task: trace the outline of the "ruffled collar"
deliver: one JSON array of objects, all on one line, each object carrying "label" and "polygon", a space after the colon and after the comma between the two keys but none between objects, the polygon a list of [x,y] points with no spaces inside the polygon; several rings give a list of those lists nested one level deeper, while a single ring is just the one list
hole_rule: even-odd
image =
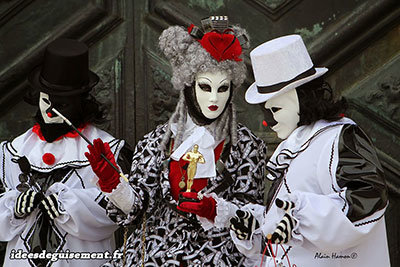
[{"label": "ruffled collar", "polygon": [[[13,140],[12,142],[7,143],[7,148],[12,155],[16,158],[24,156],[28,159],[31,165],[32,169],[43,172],[49,172],[55,169],[68,166],[79,167],[88,166],[89,162],[83,154],[88,151],[87,146],[88,145],[84,140],[73,133],[62,136],[60,139],[49,143],[40,138],[33,126],[27,131]],[[112,136],[104,131],[90,124],[81,129],[83,134],[90,140],[97,138],[101,138],[105,142],[109,143],[113,153],[117,154],[125,141],[116,139]]]},{"label": "ruffled collar", "polygon": [[[36,123],[32,128],[32,132],[34,132],[42,141],[46,141],[42,133],[39,123]],[[54,141],[56,141],[60,140],[65,137],[68,138],[74,138],[79,136],[78,132],[77,132],[74,130],[73,130],[59,137]],[[78,130],[81,132],[88,124],[87,122],[80,127],[78,127]]]},{"label": "ruffled collar", "polygon": [[270,173],[267,175],[268,179],[273,180],[281,177],[289,166],[292,160],[298,156],[302,151],[306,150],[312,141],[320,134],[329,128],[346,124],[356,124],[351,119],[347,118],[343,118],[337,121],[330,122],[323,120],[317,121],[310,125],[304,125],[297,128],[289,135],[289,137],[280,143],[274,152],[267,164],[267,169]]},{"label": "ruffled collar", "polygon": [[[202,154],[205,160],[205,164],[198,164],[196,174],[194,178],[208,178],[217,176],[216,175],[214,148],[223,140],[215,140],[213,135],[206,127],[195,124],[188,114],[186,121],[185,127],[183,135],[183,141],[174,151],[171,155],[171,158],[174,160],[179,161],[182,156],[187,152],[191,150],[196,143],[199,147],[198,151]],[[178,132],[178,123],[172,123],[170,127],[174,138]]]}]

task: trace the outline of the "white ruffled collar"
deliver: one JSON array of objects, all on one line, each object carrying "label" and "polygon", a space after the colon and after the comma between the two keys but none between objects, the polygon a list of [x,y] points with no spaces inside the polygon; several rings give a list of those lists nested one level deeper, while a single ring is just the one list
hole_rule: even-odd
[{"label": "white ruffled collar", "polygon": [[267,164],[267,169],[269,170],[268,179],[273,180],[282,174],[284,169],[288,167],[292,159],[296,157],[299,153],[306,149],[314,137],[321,133],[325,130],[331,127],[339,125],[350,124],[355,124],[355,122],[348,118],[343,118],[337,121],[329,122],[324,120],[320,120],[310,125],[304,125],[297,128],[289,135],[289,137],[281,142],[276,149]]},{"label": "white ruffled collar", "polygon": [[[212,134],[206,127],[195,124],[189,115],[187,115],[186,120],[185,127],[183,135],[183,142],[176,148],[174,148],[174,152],[171,154],[171,158],[176,161],[180,159],[185,153],[191,150],[196,143],[199,147],[198,151],[202,154],[205,160],[205,164],[198,164],[196,174],[194,178],[207,178],[216,176],[216,171],[214,149],[222,140],[215,140]],[[174,138],[178,132],[178,123],[171,123],[170,128]]]},{"label": "white ruffled collar", "polygon": [[[30,162],[32,169],[43,172],[49,172],[55,169],[67,166],[79,167],[88,166],[89,162],[83,153],[88,152],[87,145],[88,145],[80,136],[74,137],[63,137],[59,140],[49,143],[40,139],[37,134],[32,131],[32,127],[23,134],[14,139],[12,142],[7,143],[7,148],[15,158],[25,156]],[[94,126],[89,124],[81,131],[89,140],[100,138],[105,142],[109,143],[112,151],[114,154],[118,153],[120,148],[124,145],[124,141],[116,139],[112,136],[104,131]],[[53,155],[55,160],[53,164],[46,164],[43,159],[43,154],[49,153]]]}]

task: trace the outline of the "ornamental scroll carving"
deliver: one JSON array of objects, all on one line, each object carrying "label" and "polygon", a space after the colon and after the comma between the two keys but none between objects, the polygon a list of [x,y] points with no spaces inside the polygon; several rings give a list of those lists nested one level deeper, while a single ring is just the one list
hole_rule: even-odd
[{"label": "ornamental scroll carving", "polygon": [[100,78],[99,82],[94,88],[91,93],[101,105],[101,109],[103,110],[104,114],[104,121],[101,125],[97,125],[102,129],[110,132],[113,119],[112,117],[113,113],[112,109],[115,96],[114,97],[115,85],[115,76],[114,65],[110,63],[110,66],[106,66],[99,72],[97,74]]},{"label": "ornamental scroll carving", "polygon": [[384,114],[394,121],[400,123],[400,105],[399,107],[400,100],[400,78],[396,77],[396,78],[391,77],[388,81],[380,82],[379,81],[377,89],[371,92],[365,96],[365,103],[372,105],[377,108],[379,112]]},{"label": "ornamental scroll carving", "polygon": [[151,68],[153,80],[153,98],[151,103],[153,110],[151,114],[150,120],[156,125],[164,123],[168,120],[175,108],[179,98],[179,92],[174,89],[170,81],[171,75],[163,70],[153,65]]}]

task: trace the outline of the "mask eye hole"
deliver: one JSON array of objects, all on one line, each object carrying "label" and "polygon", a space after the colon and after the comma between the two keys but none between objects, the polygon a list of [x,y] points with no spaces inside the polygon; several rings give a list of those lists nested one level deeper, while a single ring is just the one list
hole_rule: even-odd
[{"label": "mask eye hole", "polygon": [[229,86],[228,85],[224,85],[218,88],[218,92],[223,93],[221,92],[226,92],[229,88]]},{"label": "mask eye hole", "polygon": [[282,108],[277,107],[273,107],[272,106],[271,111],[274,113],[282,109]]},{"label": "mask eye hole", "polygon": [[200,89],[206,92],[211,92],[211,87],[207,84],[199,84]]}]

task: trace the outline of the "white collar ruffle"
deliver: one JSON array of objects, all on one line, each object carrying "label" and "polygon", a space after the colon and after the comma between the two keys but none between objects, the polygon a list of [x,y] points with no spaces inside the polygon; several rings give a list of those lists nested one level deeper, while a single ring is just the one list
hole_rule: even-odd
[{"label": "white collar ruffle", "polygon": [[[199,147],[198,151],[202,154],[205,160],[205,164],[198,164],[196,173],[194,178],[207,178],[216,176],[216,171],[214,149],[222,140],[215,140],[213,136],[206,127],[195,124],[188,114],[186,121],[183,136],[183,141],[174,151],[171,155],[171,158],[174,160],[179,161],[182,156],[187,152],[191,150],[196,143]],[[178,132],[178,123],[171,123],[170,128],[174,138]]]},{"label": "white collar ruffle", "polygon": [[297,128],[290,134],[288,138],[282,141],[278,146],[271,157],[267,164],[267,168],[270,173],[267,175],[268,179],[273,180],[279,177],[283,174],[284,170],[289,166],[291,161],[300,153],[305,150],[313,139],[315,137],[329,128],[340,125],[349,124],[355,124],[355,122],[348,118],[345,117],[337,121],[330,122],[323,120],[317,121],[310,125],[304,125]]},{"label": "white collar ruffle", "polygon": [[[7,144],[7,148],[15,158],[25,156],[30,162],[32,169],[43,172],[49,172],[55,169],[67,166],[79,167],[88,166],[89,162],[83,153],[88,152],[87,145],[88,145],[80,136],[74,137],[63,137],[59,140],[49,143],[40,139],[32,130],[32,127],[30,129]],[[97,138],[101,138],[105,142],[109,142],[111,150],[117,158],[120,149],[124,144],[123,140],[116,139],[106,132],[94,126],[89,124],[81,131],[88,139],[92,141]],[[48,165],[44,161],[42,156],[47,153],[51,153],[55,158],[54,164]]]}]

